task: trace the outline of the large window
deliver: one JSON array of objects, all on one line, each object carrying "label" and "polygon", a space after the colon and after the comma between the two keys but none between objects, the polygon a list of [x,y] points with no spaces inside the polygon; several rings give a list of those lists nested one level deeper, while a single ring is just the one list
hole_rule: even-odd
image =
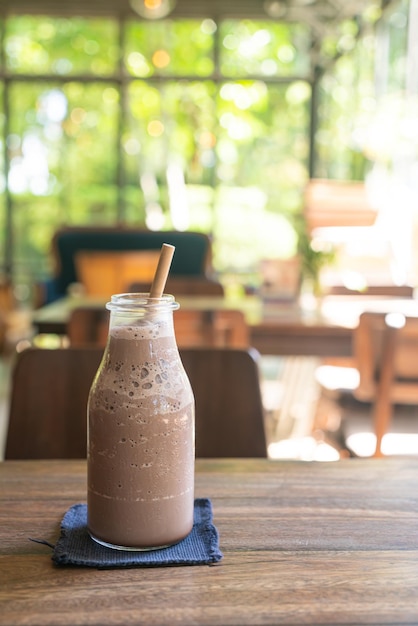
[{"label": "large window", "polygon": [[[3,242],[2,266],[12,270],[15,283],[32,284],[51,272],[49,253],[52,232],[62,224],[126,224],[157,229],[196,229],[213,235],[215,270],[242,274],[242,280],[252,280],[260,259],[267,257],[289,257],[296,251],[297,237],[293,224],[295,215],[301,210],[304,188],[309,176],[312,83],[314,75],[312,31],[307,24],[249,20],[175,19],[159,21],[13,16],[5,18],[2,41],[2,101],[3,181],[0,197],[0,220]],[[356,179],[362,175],[367,157],[346,144],[347,117],[335,113],[335,105],[345,105],[348,97],[342,90],[332,91],[333,109],[322,103],[317,153],[322,159],[315,175]],[[352,59],[347,62],[348,91],[358,87],[360,79]],[[366,102],[371,66],[358,52],[365,76],[361,102]],[[356,34],[350,21],[341,36],[354,38]],[[332,90],[332,79],[323,78],[322,93]]]}]

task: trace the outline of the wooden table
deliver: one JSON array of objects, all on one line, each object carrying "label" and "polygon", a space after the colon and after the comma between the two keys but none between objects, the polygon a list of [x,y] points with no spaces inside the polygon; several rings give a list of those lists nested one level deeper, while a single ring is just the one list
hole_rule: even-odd
[{"label": "wooden table", "polygon": [[30,541],[29,537],[55,542],[59,535],[59,525],[64,512],[74,503],[86,500],[86,461],[6,461],[0,464],[0,624],[9,626],[114,625],[218,625],[229,626],[293,624],[332,625],[401,625],[418,624],[418,459],[351,460],[320,464],[286,461],[220,459],[196,461],[196,496],[211,497],[224,559],[216,565],[167,568],[108,570],[53,566],[50,548]]}]

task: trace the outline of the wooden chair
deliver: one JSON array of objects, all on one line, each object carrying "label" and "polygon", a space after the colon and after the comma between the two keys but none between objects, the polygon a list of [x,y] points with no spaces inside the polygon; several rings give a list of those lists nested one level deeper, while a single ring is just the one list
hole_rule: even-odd
[{"label": "wooden chair", "polygon": [[357,181],[321,179],[310,179],[306,185],[304,197],[304,213],[307,223],[309,232],[321,227],[338,227],[371,226],[376,222],[377,210],[372,206],[364,183]]},{"label": "wooden chair", "polygon": [[390,314],[370,312],[364,312],[360,317],[354,338],[354,349],[359,376],[359,385],[354,391],[354,396],[360,400],[373,402],[373,420],[376,439],[375,456],[382,456],[381,446],[383,437],[388,430],[393,411],[394,404],[418,404],[418,317],[407,317],[400,314]]},{"label": "wooden chair", "polygon": [[[176,297],[181,295],[186,296],[190,295],[209,296],[215,296],[224,297],[224,288],[221,282],[206,277],[186,276],[169,276],[165,288],[165,292],[172,294]],[[130,284],[128,290],[130,292],[148,292],[150,288],[150,282],[136,280],[136,281]]]},{"label": "wooden chair", "polygon": [[[5,459],[66,458],[86,458],[86,414],[88,393],[103,352],[102,348],[85,346],[53,349],[29,348],[17,355],[12,380],[12,391],[5,454]],[[196,456],[239,457],[250,456],[266,456],[266,445],[264,432],[263,411],[257,364],[254,353],[250,351],[212,348],[181,350],[181,355],[195,393],[196,409]]]},{"label": "wooden chair", "polygon": [[90,345],[104,347],[106,343],[109,329],[109,311],[103,306],[78,306],[71,310],[67,326],[67,335],[71,346],[81,346]]},{"label": "wooden chair", "polygon": [[31,347],[17,354],[12,376],[9,421],[6,443],[5,459],[66,458],[86,458],[87,416],[87,398],[92,381],[100,362],[103,350],[97,347],[44,349]]},{"label": "wooden chair", "polygon": [[[190,310],[181,308],[174,312],[174,325],[178,347],[209,346],[245,348],[249,346],[249,329],[244,314],[237,310]],[[67,333],[70,345],[77,346],[90,344],[104,346],[106,342],[109,323],[109,312],[102,307],[80,307],[74,308],[71,312],[67,327]]]},{"label": "wooden chair", "polygon": [[196,457],[267,457],[267,451],[258,362],[258,353],[252,349],[192,348],[184,348],[179,351],[194,392],[196,407]]},{"label": "wooden chair", "polygon": [[180,348],[186,347],[207,346],[245,348],[249,347],[249,329],[244,315],[242,311],[230,309],[220,310],[193,310],[181,308],[174,313],[174,325],[177,343]]}]

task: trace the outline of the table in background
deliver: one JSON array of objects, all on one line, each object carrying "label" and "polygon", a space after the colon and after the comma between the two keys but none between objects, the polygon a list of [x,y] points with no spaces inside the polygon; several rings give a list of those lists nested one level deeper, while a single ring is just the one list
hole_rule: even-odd
[{"label": "table in background", "polygon": [[[262,354],[281,355],[305,355],[325,357],[350,357],[353,353],[352,344],[353,332],[358,322],[359,316],[363,310],[398,311],[413,315],[418,315],[418,301],[410,298],[391,298],[356,296],[328,296],[323,298],[318,308],[314,310],[307,310],[294,303],[283,302],[267,303],[257,296],[250,296],[234,299],[215,297],[186,296],[177,298],[182,308],[203,310],[233,308],[243,310],[250,328],[250,344]],[[98,307],[105,307],[105,300],[83,297],[67,297],[34,311],[33,323],[37,333],[47,333],[64,334],[71,309],[79,305]]]},{"label": "table in background", "polygon": [[0,625],[93,625],[215,625],[312,624],[401,625],[418,623],[418,459],[406,459],[351,460],[320,464],[287,461],[249,460],[196,460],[196,497],[211,497],[224,559],[214,566],[100,570],[78,567],[59,567],[52,565],[50,548],[30,541],[29,537],[55,542],[58,538],[60,521],[65,511],[75,502],[86,501],[86,461],[4,461],[0,466]]}]

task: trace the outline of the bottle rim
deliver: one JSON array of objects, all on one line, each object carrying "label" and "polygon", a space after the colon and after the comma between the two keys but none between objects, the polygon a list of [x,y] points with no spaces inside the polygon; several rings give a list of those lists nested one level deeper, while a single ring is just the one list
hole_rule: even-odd
[{"label": "bottle rim", "polygon": [[167,310],[176,310],[179,308],[179,304],[175,300],[174,295],[170,294],[164,294],[160,297],[155,297],[151,298],[148,293],[125,293],[115,294],[111,296],[111,301],[106,303],[106,308],[111,311],[137,312],[141,309],[158,311]]}]

